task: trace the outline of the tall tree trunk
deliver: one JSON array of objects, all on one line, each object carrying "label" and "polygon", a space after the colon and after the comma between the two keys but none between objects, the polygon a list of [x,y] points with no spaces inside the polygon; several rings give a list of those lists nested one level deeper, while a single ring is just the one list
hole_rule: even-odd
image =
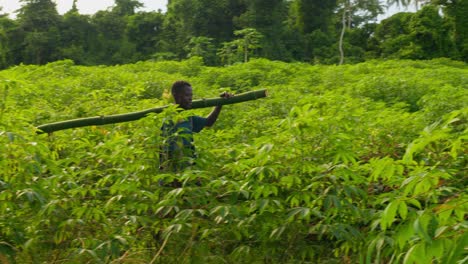
[{"label": "tall tree trunk", "polygon": [[344,61],[344,56],[343,43],[344,35],[346,28],[346,15],[347,9],[346,5],[343,11],[342,18],[342,28],[339,41],[339,42],[340,60],[339,65],[342,65]]},{"label": "tall tree trunk", "polygon": [[347,7],[349,7],[345,10],[347,10],[347,28],[350,29],[351,29],[352,21],[352,13],[353,13],[351,9],[352,9],[351,6],[351,2],[349,1],[347,1]]},{"label": "tall tree trunk", "polygon": [[247,63],[248,61],[248,51],[249,41],[247,40],[245,40],[244,47],[244,62]]},{"label": "tall tree trunk", "polygon": [[[132,121],[140,119],[146,116],[150,113],[161,113],[168,106],[164,106],[136,112],[106,116],[101,116],[76,119],[64,121],[41,125],[37,127],[37,134],[48,133],[65,129],[73,128],[96,125],[101,125]],[[224,105],[233,104],[266,97],[266,90],[257,90],[236,95],[230,98],[216,98],[196,100],[192,102],[192,109]]]}]

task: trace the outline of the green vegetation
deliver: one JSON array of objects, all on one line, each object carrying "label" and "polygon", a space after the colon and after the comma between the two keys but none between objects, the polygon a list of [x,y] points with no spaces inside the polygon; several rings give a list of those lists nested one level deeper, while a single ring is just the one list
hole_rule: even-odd
[{"label": "green vegetation", "polygon": [[[391,0],[176,0],[168,1],[167,12],[138,12],[143,3],[137,0],[114,0],[113,5],[92,15],[80,14],[75,2],[63,16],[57,12],[55,0],[21,0],[22,5],[14,19],[0,11],[0,70],[22,64],[43,64],[69,58],[79,65],[117,65],[149,60],[183,60],[193,57],[202,57],[206,65],[218,66],[247,61],[251,58],[263,58],[288,62],[304,62],[326,64],[353,64],[372,59],[419,59],[448,58],[468,62],[468,0],[407,0],[403,1]],[[406,6],[420,3],[417,13],[399,13],[381,21],[377,21],[378,16],[384,13],[385,7],[395,3]]]},{"label": "green vegetation", "polygon": [[[445,59],[426,61],[371,61],[354,65],[324,66],[253,59],[247,63],[224,67],[205,67],[199,57],[184,61],[143,62],[113,67],[87,67],[74,65],[72,61],[59,61],[42,66],[19,66],[0,72],[0,261],[6,263],[448,263],[465,263],[464,247],[468,244],[467,221],[467,161],[468,69],[466,64]],[[226,90],[237,93],[266,88],[270,95],[264,99],[225,106],[216,126],[195,136],[199,156],[196,168],[178,174],[160,173],[158,167],[158,148],[164,140],[159,133],[163,120],[193,113],[206,114],[212,109],[198,109],[179,113],[170,107],[160,114],[152,114],[136,121],[95,127],[86,127],[36,135],[36,125],[81,117],[117,114],[166,105],[170,102],[167,88],[177,79],[187,79],[193,84],[196,98],[212,97]],[[158,186],[159,180],[182,179],[184,187],[176,189]],[[192,184],[198,179],[202,181],[201,188]]]}]

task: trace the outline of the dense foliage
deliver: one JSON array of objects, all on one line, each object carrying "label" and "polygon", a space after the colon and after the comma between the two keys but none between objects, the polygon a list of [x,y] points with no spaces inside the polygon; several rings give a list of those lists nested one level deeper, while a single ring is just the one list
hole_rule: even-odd
[{"label": "dense foliage", "polygon": [[70,10],[63,15],[58,14],[54,0],[22,0],[22,6],[17,12],[17,17],[12,19],[0,12],[0,69],[21,64],[43,64],[57,60],[70,59],[81,65],[110,65],[132,63],[142,60],[181,60],[196,56],[202,57],[206,65],[229,65],[253,57],[292,62],[296,61],[329,64],[355,63],[377,58],[408,59],[428,59],[444,57],[467,62],[468,56],[468,25],[467,21],[468,1],[456,0],[426,0],[416,13],[400,13],[378,22],[377,16],[384,12],[386,5],[397,2],[405,6],[422,1],[368,0],[188,0],[168,0],[167,12],[136,12],[143,4],[137,0],[115,0],[113,6],[92,15],[80,14],[75,1]]},{"label": "dense foliage", "polygon": [[[467,158],[468,70],[466,64],[443,59],[427,61],[372,61],[351,66],[313,66],[301,63],[286,63],[255,59],[247,63],[224,67],[209,67],[202,65],[200,57],[181,62],[147,62],[111,67],[92,67],[76,66],[70,61],[60,61],[41,66],[18,66],[0,73],[0,262],[7,263],[403,263],[465,263],[464,247],[468,244],[467,221]],[[161,173],[158,168],[158,150],[164,140],[159,128],[167,118],[177,119],[194,112],[205,116],[211,109],[193,110],[179,113],[173,109],[132,122],[59,131],[52,134],[36,135],[35,125],[79,117],[113,114],[145,109],[170,103],[167,88],[177,79],[187,79],[194,86],[196,98],[211,97],[225,90],[236,92],[265,88],[269,90],[269,98],[224,107],[216,126],[201,132],[195,139],[199,156],[196,167],[177,174]],[[159,182],[175,178],[183,180],[183,188],[160,187]],[[203,186],[194,185],[200,179]]]}]

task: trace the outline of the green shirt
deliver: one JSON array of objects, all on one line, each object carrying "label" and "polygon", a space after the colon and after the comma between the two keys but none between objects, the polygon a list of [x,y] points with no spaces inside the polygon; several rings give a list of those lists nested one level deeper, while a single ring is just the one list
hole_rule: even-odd
[{"label": "green shirt", "polygon": [[208,119],[198,116],[191,116],[186,119],[176,124],[170,123],[163,124],[162,132],[165,142],[163,148],[165,160],[164,158],[160,160],[163,166],[169,165],[171,169],[176,171],[187,167],[193,164],[193,160],[196,156],[195,147],[193,144],[193,134],[201,131],[206,125]]}]

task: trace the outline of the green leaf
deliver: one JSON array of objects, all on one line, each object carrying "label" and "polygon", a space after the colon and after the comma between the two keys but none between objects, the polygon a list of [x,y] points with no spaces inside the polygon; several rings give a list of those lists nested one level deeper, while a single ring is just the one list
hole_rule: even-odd
[{"label": "green leaf", "polygon": [[458,138],[458,139],[452,142],[452,146],[450,152],[450,153],[453,159],[456,159],[458,155],[459,152],[463,151],[462,145],[462,141],[461,138]]},{"label": "green leaf", "polygon": [[442,226],[438,228],[437,229],[435,232],[434,238],[436,239],[444,233],[449,227],[447,226]]},{"label": "green leaf", "polygon": [[366,264],[372,264],[372,258],[374,251],[376,247],[375,245],[377,240],[378,239],[374,239],[367,247],[366,258]]},{"label": "green leaf", "polygon": [[438,259],[442,258],[444,251],[444,241],[442,240],[435,240],[428,248],[428,253],[432,256],[436,257]]},{"label": "green leaf", "polygon": [[439,224],[436,217],[433,215],[431,215],[431,217],[428,223],[427,228],[427,232],[429,236],[431,239],[435,237],[436,228],[437,229]]},{"label": "green leaf", "polygon": [[119,235],[115,235],[114,238],[115,239],[121,243],[123,245],[128,245],[128,243],[127,239],[126,239],[123,237]]},{"label": "green leaf", "polygon": [[419,264],[426,264],[431,262],[432,256],[427,254],[426,251],[425,244],[423,243],[419,243],[417,244],[416,244],[411,248],[410,249],[405,256],[403,262],[403,264],[410,264],[414,263]]},{"label": "green leaf", "polygon": [[413,195],[416,195],[423,194],[429,191],[431,187],[431,185],[428,179],[426,178],[425,178],[419,182],[415,185],[415,187],[413,191]]},{"label": "green leaf", "polygon": [[260,213],[262,213],[267,209],[270,202],[270,199],[261,199],[259,202],[258,208],[259,208]]},{"label": "green leaf", "polygon": [[418,177],[416,176],[412,176],[406,179],[405,179],[401,185],[402,188],[403,186],[403,191],[404,195],[408,195],[413,192],[414,188],[414,187],[418,182]]},{"label": "green leaf", "polygon": [[415,199],[410,199],[409,198],[408,203],[415,206],[416,208],[421,209],[422,209],[422,207],[419,201]]},{"label": "green leaf", "polygon": [[300,207],[299,208],[295,208],[289,211],[288,216],[287,215],[288,220],[293,220],[296,215],[297,217],[298,215],[299,219],[303,219],[309,216],[310,214],[310,208]]},{"label": "green leaf", "polygon": [[416,253],[414,253],[416,250],[416,246],[419,246],[417,245],[413,245],[407,252],[403,260],[403,264],[413,264],[414,262],[414,258],[416,257],[412,256]]},{"label": "green leaf", "polygon": [[384,230],[386,230],[386,228],[391,226],[395,219],[396,214],[400,201],[397,200],[395,201],[390,202],[384,211],[381,218],[381,228]]},{"label": "green leaf", "polygon": [[439,222],[440,220],[441,224],[448,224],[448,219],[449,221],[451,214],[452,216],[453,208],[449,205],[442,205],[438,214]]},{"label": "green leaf", "polygon": [[399,214],[402,219],[405,220],[407,216],[408,212],[408,209],[405,201],[401,201],[399,204],[398,211]]},{"label": "green leaf", "polygon": [[458,239],[451,244],[452,248],[447,248],[447,253],[442,260],[441,263],[460,263],[457,261],[461,260],[462,256],[467,253],[466,252],[466,247],[468,244],[468,232],[464,232]]},{"label": "green leaf", "polygon": [[427,242],[431,242],[431,238],[426,231],[420,220],[422,218],[420,217],[419,217],[414,221],[413,226],[413,227],[416,233],[417,234],[424,240]]},{"label": "green leaf", "polygon": [[282,235],[286,228],[286,226],[284,225],[281,226],[273,230],[270,235],[270,238],[275,239],[280,239],[281,235]]},{"label": "green leaf", "polygon": [[414,231],[413,226],[411,223],[408,223],[398,228],[398,232],[396,234],[396,240],[400,249],[403,249],[410,240],[410,238],[414,235]]},{"label": "green leaf", "polygon": [[459,208],[457,207],[454,211],[455,215],[457,216],[457,220],[459,221],[463,221],[464,220],[466,215],[467,215],[467,212],[465,208]]}]

